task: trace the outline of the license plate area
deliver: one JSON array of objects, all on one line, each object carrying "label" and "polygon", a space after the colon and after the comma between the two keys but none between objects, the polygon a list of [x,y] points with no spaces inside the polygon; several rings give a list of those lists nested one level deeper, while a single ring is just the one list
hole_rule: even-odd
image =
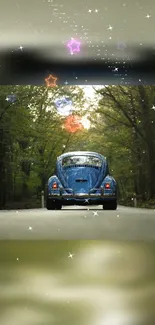
[{"label": "license plate area", "polygon": [[87,181],[87,179],[76,179],[76,182],[79,183],[86,183]]}]

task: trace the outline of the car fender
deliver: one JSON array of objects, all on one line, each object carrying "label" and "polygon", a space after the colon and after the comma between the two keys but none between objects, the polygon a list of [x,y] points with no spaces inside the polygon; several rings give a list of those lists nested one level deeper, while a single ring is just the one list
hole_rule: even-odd
[{"label": "car fender", "polygon": [[48,186],[52,186],[53,183],[56,182],[58,183],[58,186],[62,187],[62,185],[59,179],[56,175],[51,176],[48,180],[47,184]]},{"label": "car fender", "polygon": [[117,182],[116,181],[112,176],[108,175],[104,178],[104,179],[101,185],[101,187],[105,187],[103,186],[107,183],[110,183],[112,185],[112,189],[115,189],[117,194]]},{"label": "car fender", "polygon": [[46,198],[51,191],[49,190],[52,188],[52,184],[55,182],[57,182],[59,189],[62,188],[63,188],[63,187],[59,179],[56,175],[54,175],[50,177],[49,178],[46,184],[46,191],[45,189],[46,196]]}]

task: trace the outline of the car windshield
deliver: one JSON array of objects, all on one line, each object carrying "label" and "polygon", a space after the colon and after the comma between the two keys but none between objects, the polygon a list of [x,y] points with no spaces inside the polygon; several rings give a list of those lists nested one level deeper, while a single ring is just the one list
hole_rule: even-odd
[{"label": "car windshield", "polygon": [[102,160],[100,158],[93,156],[83,155],[79,155],[81,156],[71,156],[65,157],[62,161],[62,166],[65,167],[71,166],[74,165],[74,166],[77,165],[79,166],[80,164],[81,166],[84,165],[97,167],[101,167],[102,165]]}]

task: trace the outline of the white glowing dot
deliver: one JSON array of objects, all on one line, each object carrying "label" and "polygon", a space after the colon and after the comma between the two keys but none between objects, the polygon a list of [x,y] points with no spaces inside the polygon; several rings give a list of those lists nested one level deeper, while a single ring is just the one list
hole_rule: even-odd
[{"label": "white glowing dot", "polygon": [[110,25],[109,24],[108,30],[112,30],[114,28]]},{"label": "white glowing dot", "polygon": [[98,213],[94,211],[93,212],[94,216],[98,216]]},{"label": "white glowing dot", "polygon": [[69,252],[68,258],[74,259],[73,258],[74,254],[72,254]]},{"label": "white glowing dot", "polygon": [[32,228],[33,227],[29,226],[29,230],[32,230]]}]

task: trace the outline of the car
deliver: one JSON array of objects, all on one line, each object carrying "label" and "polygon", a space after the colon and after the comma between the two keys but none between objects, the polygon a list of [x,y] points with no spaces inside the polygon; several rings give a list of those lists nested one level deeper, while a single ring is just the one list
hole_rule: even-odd
[{"label": "car", "polygon": [[116,181],[109,173],[108,163],[105,157],[99,153],[86,151],[75,151],[62,154],[57,158],[55,174],[48,179],[46,190],[46,208],[49,210],[60,210],[62,206],[77,205],[103,205],[103,210],[117,210],[117,185]]}]

